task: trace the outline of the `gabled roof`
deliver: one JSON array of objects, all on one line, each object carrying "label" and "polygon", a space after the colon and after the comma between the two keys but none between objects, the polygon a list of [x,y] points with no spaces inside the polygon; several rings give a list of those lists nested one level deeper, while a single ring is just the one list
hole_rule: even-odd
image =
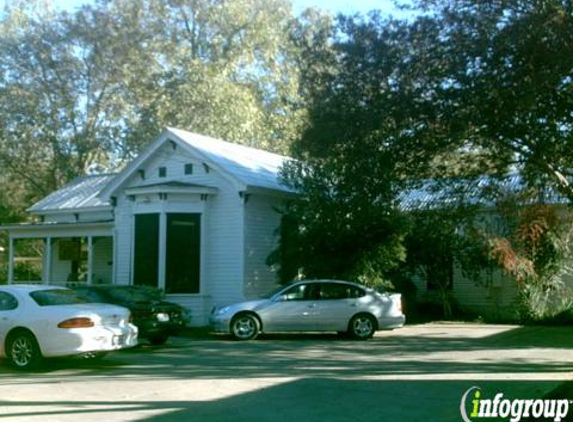
[{"label": "gabled roof", "polygon": [[[241,189],[260,188],[283,192],[292,192],[289,188],[280,183],[279,174],[281,166],[291,158],[265,151],[173,128],[167,128],[146,150],[137,157],[119,174],[110,174],[79,177],[58,190],[52,193],[28,209],[29,212],[40,214],[56,211],[72,211],[78,209],[95,209],[103,207],[110,207],[110,198],[116,190],[124,184],[128,178],[151,158],[157,149],[167,142],[172,141],[196,156],[208,166],[219,171]],[[176,180],[167,183],[178,183]]]},{"label": "gabled roof", "polygon": [[143,166],[153,155],[157,150],[167,142],[172,141],[195,156],[205,164],[218,171],[234,183],[238,189],[246,190],[250,187],[268,189],[276,191],[291,192],[291,189],[280,183],[279,175],[280,169],[290,158],[258,149],[224,141],[174,128],[167,128],[149,147],[134,160],[106,187],[99,194],[102,199],[106,200],[116,192],[129,178],[135,172]]},{"label": "gabled roof", "polygon": [[280,169],[290,158],[280,155],[234,143],[224,141],[174,128],[168,128],[167,132],[175,136],[195,150],[199,152],[209,161],[215,164],[222,170],[227,172],[247,186],[265,188],[284,191],[290,191],[287,187],[281,184],[278,177]]},{"label": "gabled roof", "polygon": [[39,214],[50,211],[60,211],[71,210],[79,208],[91,208],[93,209],[109,207],[109,202],[102,200],[98,195],[118,174],[105,174],[103,175],[97,175],[83,176],[75,179],[61,188],[44,198],[29,208],[28,211]]}]

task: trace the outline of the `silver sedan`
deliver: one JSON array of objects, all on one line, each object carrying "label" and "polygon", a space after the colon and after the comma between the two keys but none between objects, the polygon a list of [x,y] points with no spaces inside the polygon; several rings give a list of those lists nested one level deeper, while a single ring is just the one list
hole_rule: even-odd
[{"label": "silver sedan", "polygon": [[255,339],[262,332],[308,332],[331,331],[350,334],[354,338],[363,340],[371,338],[377,330],[400,328],[406,322],[401,307],[401,295],[397,293],[380,293],[361,285],[344,281],[326,280],[301,281],[279,288],[262,299],[243,302],[215,308],[211,311],[210,322],[211,327],[214,331],[229,333],[239,340]]}]

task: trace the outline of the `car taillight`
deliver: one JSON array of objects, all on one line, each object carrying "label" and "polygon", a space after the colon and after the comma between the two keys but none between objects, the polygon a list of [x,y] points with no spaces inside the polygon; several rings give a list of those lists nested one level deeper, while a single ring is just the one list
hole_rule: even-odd
[{"label": "car taillight", "polygon": [[90,318],[86,317],[76,317],[78,318],[73,318],[62,321],[58,325],[59,328],[71,329],[76,328],[87,328],[95,326],[94,323]]}]

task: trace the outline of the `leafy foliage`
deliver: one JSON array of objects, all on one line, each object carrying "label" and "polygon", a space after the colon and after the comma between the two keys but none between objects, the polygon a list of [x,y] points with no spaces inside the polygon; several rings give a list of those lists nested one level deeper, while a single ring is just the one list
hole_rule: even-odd
[{"label": "leafy foliage", "polygon": [[[398,55],[386,53],[399,49],[399,43],[391,43],[397,34],[394,30],[378,32],[380,19],[375,16],[373,25],[358,25],[351,19],[339,18],[339,34],[332,33],[335,41],[332,45],[326,34],[330,34],[328,25],[320,32],[298,32],[298,45],[304,46],[302,56],[307,58],[302,77],[305,82],[303,87],[305,95],[310,95],[310,125],[293,148],[293,154],[301,160],[291,162],[283,171],[285,182],[304,195],[299,199],[292,201],[286,211],[284,222],[288,222],[289,229],[283,228],[280,248],[270,259],[280,266],[282,282],[301,272],[306,277],[345,278],[360,281],[370,285],[386,283],[386,274],[405,258],[403,239],[408,229],[407,221],[395,207],[395,200],[402,187],[400,177],[404,175],[404,152],[391,140],[381,142],[395,116],[388,115],[386,105],[379,96],[380,74],[389,78]],[[371,51],[373,43],[380,48]],[[383,121],[377,121],[374,117],[383,117]],[[320,61],[315,60],[318,49]],[[372,57],[364,57],[365,50]]]},{"label": "leafy foliage", "polygon": [[488,161],[484,167],[503,174],[513,167],[522,172],[530,184],[549,183],[559,188],[565,194],[571,196],[570,179],[571,146],[573,130],[571,70],[573,66],[573,5],[568,0],[476,2],[465,0],[452,0],[443,2],[425,1],[420,2],[436,13],[436,22],[440,24],[440,29],[432,43],[442,53],[432,58],[441,62],[441,71],[434,76],[427,93],[435,98],[436,111],[446,130],[448,150],[452,151],[456,147],[477,151]]},{"label": "leafy foliage", "polygon": [[573,235],[571,214],[553,205],[537,204],[526,206],[519,205],[519,202],[510,202],[499,208],[509,235],[489,238],[489,253],[492,260],[517,281],[519,289],[523,316],[527,318],[540,319],[557,314],[572,305],[573,285],[571,281],[573,274],[571,264],[573,257],[571,242]]},{"label": "leafy foliage", "polygon": [[55,12],[38,0],[18,0],[9,4],[0,18],[0,165],[5,170],[1,185],[17,182],[23,202],[7,200],[10,209],[27,206],[73,178],[91,171],[105,171],[117,168],[148,144],[166,126],[174,126],[271,150],[285,152],[289,144],[298,135],[304,116],[304,105],[299,96],[296,60],[299,49],[290,41],[289,34],[294,25],[289,3],[282,0],[121,0],[102,0],[91,6],[85,6],[73,14]]},{"label": "leafy foliage", "polygon": [[[309,95],[309,124],[300,140],[294,144],[293,155],[301,160],[285,170],[285,179],[302,193],[304,197],[287,211],[297,235],[291,235],[301,263],[310,256],[325,275],[341,264],[342,256],[352,257],[353,264],[362,259],[347,253],[348,245],[366,246],[352,249],[367,262],[380,246],[395,258],[390,267],[403,259],[405,247],[410,262],[441,279],[454,257],[466,262],[470,272],[476,266],[469,261],[491,263],[484,251],[488,242],[499,262],[514,265],[514,274],[552,268],[550,221],[534,218],[534,224],[514,227],[507,240],[491,239],[472,249],[465,240],[455,237],[456,220],[443,213],[415,218],[413,225],[401,224],[399,193],[428,179],[457,182],[459,178],[474,178],[487,174],[493,183],[475,194],[496,200],[495,184],[518,172],[527,186],[544,192],[551,188],[572,199],[571,175],[573,121],[572,106],[573,14],[572,3],[566,0],[477,2],[468,0],[418,1],[424,13],[411,22],[382,19],[379,15],[339,17],[333,34],[320,33],[311,51],[322,59],[320,64],[308,53],[302,71],[304,95]],[[517,252],[511,238],[521,241],[522,252]],[[360,240],[360,235],[371,240],[365,245]]]}]

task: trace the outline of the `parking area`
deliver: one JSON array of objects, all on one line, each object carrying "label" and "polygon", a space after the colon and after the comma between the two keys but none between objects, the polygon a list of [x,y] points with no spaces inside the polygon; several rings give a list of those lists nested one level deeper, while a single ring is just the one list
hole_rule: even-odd
[{"label": "parking area", "polygon": [[273,335],[249,342],[235,342],[224,336],[190,336],[173,338],[163,347],[142,346],[131,350],[111,354],[101,361],[73,360],[50,361],[42,371],[34,373],[19,373],[7,367],[5,361],[0,367],[0,419],[8,421],[192,421],[385,421],[460,421],[460,402],[465,392],[474,385],[491,397],[500,391],[506,398],[538,398],[573,376],[573,329],[566,327],[528,327],[462,324],[424,324],[387,332],[379,332],[371,341],[361,342],[341,339],[335,335]]}]

